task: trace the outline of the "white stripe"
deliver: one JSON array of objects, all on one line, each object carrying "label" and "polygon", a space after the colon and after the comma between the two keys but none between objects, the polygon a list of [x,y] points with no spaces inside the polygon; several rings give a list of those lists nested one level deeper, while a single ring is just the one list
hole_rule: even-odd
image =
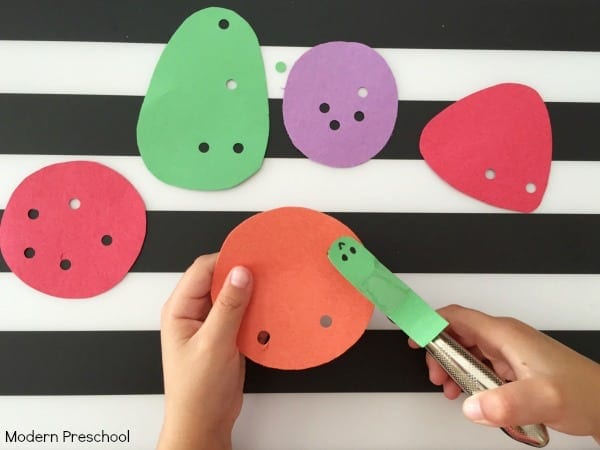
[{"label": "white stripe", "polygon": [[[600,297],[600,277],[593,275],[557,275],[443,274],[402,274],[401,277],[435,309],[454,302],[481,310],[493,315],[514,316],[540,329],[569,330],[600,330],[600,309],[597,302]],[[160,309],[172,291],[181,275],[177,273],[130,273],[116,287],[94,298],[83,300],[70,300],[58,299],[39,292],[24,284],[13,273],[0,273],[0,330],[10,331],[141,330],[159,330]],[[368,329],[398,329],[383,314],[376,310],[369,325]]]},{"label": "white stripe", "polygon": [[[514,51],[415,49],[379,49],[395,75],[401,100],[456,100],[479,89],[502,82],[518,82],[530,85],[539,91],[546,101],[600,102],[600,85],[597,81],[597,75],[600,71],[600,52]],[[98,43],[93,42],[17,41],[0,41],[0,92],[11,93],[99,94],[144,96],[154,68],[165,44]],[[295,62],[307,49],[302,47],[266,47],[262,47],[270,98],[281,98],[289,71]],[[288,71],[282,75],[274,69],[277,61],[286,62]]]},{"label": "white stripe", "polygon": [[[236,450],[326,449],[330,450],[399,449],[522,449],[522,445],[511,440],[498,429],[471,424],[461,415],[461,401],[449,401],[436,393],[359,393],[343,394],[330,393],[326,394],[246,394],[241,414],[234,429],[233,446]],[[163,418],[163,397],[159,395],[117,396],[0,397],[0,440],[4,449],[118,448],[147,450],[155,447]],[[4,443],[6,431],[24,433],[57,433],[61,439],[64,429],[77,433],[99,433],[103,429],[108,433],[121,433],[129,429],[132,442],[128,444],[107,444],[21,443],[12,445]],[[555,432],[550,434],[552,449],[576,450],[596,448],[591,438],[575,437]]]},{"label": "white stripe", "polygon": [[[258,173],[234,189],[213,192],[185,190],[162,183],[148,171],[139,157],[28,155],[0,155],[0,208],[5,208],[11,193],[27,175],[49,164],[83,159],[101,162],[122,174],[140,191],[148,210],[260,211],[288,205],[303,206],[322,211],[337,212],[351,211],[368,212],[504,213],[508,211],[487,205],[460,193],[446,184],[421,160],[372,160],[355,168],[335,169],[321,165],[304,158],[268,158]],[[579,162],[553,161],[548,189],[537,213],[571,213],[600,214],[600,162]]]}]

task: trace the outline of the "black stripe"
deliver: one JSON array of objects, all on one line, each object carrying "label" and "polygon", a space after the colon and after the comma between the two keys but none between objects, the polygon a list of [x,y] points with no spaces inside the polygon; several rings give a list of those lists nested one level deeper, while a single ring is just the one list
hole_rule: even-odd
[{"label": "black stripe", "polygon": [[190,13],[209,5],[228,7],[245,17],[254,28],[262,44],[311,46],[325,41],[340,40],[360,41],[376,47],[501,49],[572,50],[600,51],[600,4],[593,0],[424,0],[391,1],[387,0],[312,0],[301,2],[290,0],[233,0],[211,1],[185,0],[123,0],[119,1],[81,0],[3,0],[0,12],[0,39],[142,42],[166,42],[177,27]]},{"label": "black stripe", "polygon": [[[441,214],[391,213],[352,213],[332,213],[333,215],[355,231],[365,244],[384,264],[396,273],[517,273],[546,274],[600,274],[600,215],[582,214]],[[200,254],[217,251],[230,230],[254,213],[244,212],[189,212],[149,211],[147,238],[140,256],[132,270],[136,272],[181,272]],[[0,271],[8,271],[5,261],[0,260]]]},{"label": "black stripe", "polygon": [[[125,156],[138,155],[135,131],[142,97],[120,96],[17,94],[0,94],[0,154],[108,155],[115,156]],[[547,103],[552,122],[554,147],[553,160],[574,160],[591,161],[600,160],[600,140],[597,129],[600,118],[600,103],[560,103]],[[398,118],[392,137],[386,146],[375,158],[381,159],[421,159],[418,144],[421,131],[430,119],[451,103],[439,101],[399,101]],[[304,156],[292,145],[283,124],[281,100],[273,99],[269,101],[271,122],[267,157],[299,158]]]},{"label": "black stripe", "polygon": [[[96,395],[157,394],[163,392],[159,331],[0,332],[0,358],[10,370],[0,370],[0,395]],[[245,389],[247,393],[322,392],[432,392],[438,390],[428,380],[422,352],[408,349],[404,333],[393,330],[368,330],[359,342],[342,356],[330,363],[317,368],[299,371],[282,371],[264,368],[248,361]],[[600,331],[552,331],[546,333],[600,363]]]}]

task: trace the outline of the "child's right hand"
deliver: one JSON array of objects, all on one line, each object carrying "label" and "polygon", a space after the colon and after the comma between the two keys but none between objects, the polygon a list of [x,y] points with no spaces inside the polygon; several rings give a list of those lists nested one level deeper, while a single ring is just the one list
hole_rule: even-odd
[{"label": "child's right hand", "polygon": [[[472,309],[451,305],[438,311],[451,325],[448,330],[460,343],[481,359],[490,361],[495,371],[502,379],[514,381],[498,388],[478,393],[466,399],[463,405],[463,413],[474,422],[498,427],[512,425],[542,423],[556,430],[573,435],[592,435],[600,444],[600,365],[516,319],[493,317]],[[430,380],[437,385],[443,385],[445,395],[451,399],[457,398],[462,391],[431,356],[427,355],[426,360],[429,370]],[[411,347],[417,348],[416,344],[410,340]]]}]

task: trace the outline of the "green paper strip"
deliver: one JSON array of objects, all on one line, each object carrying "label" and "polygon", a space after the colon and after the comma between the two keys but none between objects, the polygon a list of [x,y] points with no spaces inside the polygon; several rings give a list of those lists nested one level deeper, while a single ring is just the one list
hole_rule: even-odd
[{"label": "green paper strip", "polygon": [[442,317],[408,286],[376,259],[362,244],[350,237],[343,237],[336,240],[330,247],[328,253],[329,260],[347,280],[419,345],[423,347],[429,343],[448,326],[448,322]]}]

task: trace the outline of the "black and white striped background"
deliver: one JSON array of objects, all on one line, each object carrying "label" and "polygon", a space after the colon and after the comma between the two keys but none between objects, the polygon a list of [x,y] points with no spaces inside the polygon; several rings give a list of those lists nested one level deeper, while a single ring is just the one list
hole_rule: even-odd
[{"label": "black and white striped background", "polygon": [[[76,302],[53,299],[24,286],[0,260],[0,422],[7,428],[53,428],[73,424],[91,431],[99,426],[132,427],[134,438],[131,448],[151,448],[159,429],[162,391],[158,312],[180,274],[196,255],[217,250],[230,229],[254,212],[285,205],[299,205],[329,212],[351,227],[377,256],[437,307],[454,301],[492,313],[519,317],[600,362],[600,43],[600,2],[592,0],[428,0],[324,0],[198,1],[4,0],[0,5],[0,208],[4,208],[11,192],[28,173],[53,162],[87,158],[101,162],[124,174],[139,190],[148,208],[148,236],[139,259],[121,285],[94,299]],[[146,170],[138,154],[135,138],[137,115],[154,66],[166,41],[182,20],[197,9],[214,4],[236,10],[253,26],[263,47],[270,96],[271,130],[266,162],[258,175],[233,190],[207,193],[182,190],[160,183]],[[457,405],[443,400],[428,380],[421,354],[407,349],[404,336],[377,312],[362,340],[344,355],[328,365],[306,371],[280,372],[248,364],[245,407],[235,432],[236,445],[241,448],[518,448],[500,433],[465,423]],[[542,205],[534,215],[509,214],[458,194],[435,177],[418,155],[419,133],[428,120],[453,101],[483,87],[506,81],[521,82],[536,88],[547,102],[553,126],[554,151],[550,182]],[[274,71],[276,60],[291,66],[307,47],[331,40],[361,41],[381,51],[395,74],[399,89],[398,122],[389,144],[374,160],[351,170],[332,169],[312,163],[294,149],[282,125],[281,102],[286,75]],[[592,448],[591,441],[554,434],[554,448]]]}]

